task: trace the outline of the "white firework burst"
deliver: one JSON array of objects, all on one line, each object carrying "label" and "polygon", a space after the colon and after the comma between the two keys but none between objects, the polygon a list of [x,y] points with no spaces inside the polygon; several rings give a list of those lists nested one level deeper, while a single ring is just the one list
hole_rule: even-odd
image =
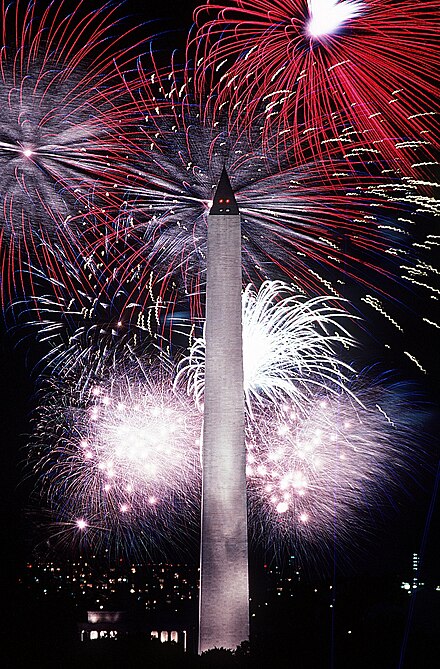
[{"label": "white firework burst", "polygon": [[[340,360],[338,353],[341,349],[354,347],[355,341],[343,324],[354,318],[335,304],[335,299],[319,297],[308,299],[286,283],[279,281],[265,281],[257,292],[251,284],[244,291],[242,303],[244,386],[247,412],[252,416],[255,405],[263,403],[290,401],[300,411],[310,395],[324,388],[330,390],[343,387],[346,376],[352,370],[349,364]],[[205,363],[205,337],[195,339],[188,356],[181,363],[176,383],[185,380],[188,393],[193,396],[197,405],[201,407],[203,403]]]},{"label": "white firework burst", "polygon": [[107,380],[93,386],[89,383],[83,385],[83,374],[79,375],[79,383],[69,385],[66,379],[59,383],[54,382],[42,393],[40,406],[36,413],[35,427],[30,446],[30,463],[39,477],[38,487],[40,496],[55,516],[72,526],[81,518],[81,531],[92,528],[94,535],[106,536],[108,545],[117,542],[123,546],[124,540],[137,532],[143,537],[143,543],[153,545],[162,543],[173,535],[172,528],[179,521],[191,524],[197,502],[200,477],[200,415],[188,397],[175,391],[168,373],[164,368],[152,367],[146,370],[139,366],[121,364],[107,369]]},{"label": "white firework burst", "polygon": [[265,543],[292,543],[306,553],[314,543],[320,553],[333,544],[334,536],[342,546],[370,524],[378,509],[388,507],[390,499],[400,494],[403,483],[423,457],[421,442],[423,415],[418,411],[413,398],[400,388],[371,382],[363,387],[356,381],[352,392],[362,401],[357,402],[345,392],[330,396],[321,392],[307,402],[300,415],[292,403],[262,408],[247,425],[247,475],[250,521],[253,532]]}]

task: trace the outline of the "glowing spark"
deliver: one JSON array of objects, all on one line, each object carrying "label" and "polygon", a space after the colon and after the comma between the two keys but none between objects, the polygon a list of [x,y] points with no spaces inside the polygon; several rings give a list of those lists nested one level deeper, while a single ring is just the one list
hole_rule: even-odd
[{"label": "glowing spark", "polygon": [[426,322],[431,325],[438,329],[440,329],[440,325],[437,323],[427,318],[423,318],[424,322]]},{"label": "glowing spark", "polygon": [[351,0],[308,0],[309,12],[311,17],[307,25],[307,32],[313,37],[317,37],[334,33],[348,20],[361,14],[365,4],[361,1]]},{"label": "glowing spark", "polygon": [[416,357],[409,352],[405,351],[404,350],[404,354],[407,355],[410,360],[417,366],[419,370],[425,374],[427,373],[427,371],[417,359]]}]

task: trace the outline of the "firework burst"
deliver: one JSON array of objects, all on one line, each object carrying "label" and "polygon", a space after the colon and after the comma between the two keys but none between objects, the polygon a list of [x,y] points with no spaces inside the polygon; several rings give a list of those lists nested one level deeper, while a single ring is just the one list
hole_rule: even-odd
[{"label": "firework burst", "polygon": [[[319,547],[317,560],[337,536],[342,545],[370,523],[375,511],[387,505],[421,457],[414,444],[419,443],[423,420],[413,395],[398,386],[353,378],[347,365],[336,359],[335,345],[352,345],[352,339],[340,324],[348,315],[325,300],[297,300],[291,289],[276,283],[264,285],[258,295],[249,288],[244,303],[250,313],[248,330],[279,343],[279,328],[286,327],[284,355],[261,350],[263,370],[254,361],[247,390],[248,406],[246,420],[247,481],[250,523],[254,539],[261,543],[296,547],[309,563],[311,546]],[[162,551],[169,540],[182,546],[196,534],[201,482],[200,443],[202,416],[192,399],[180,391],[182,377],[175,380],[165,367],[133,365],[127,354],[117,365],[83,357],[73,371],[77,374],[81,364],[90,367],[72,383],[73,373],[46,385],[36,417],[29,458],[34,473],[40,477],[36,488],[55,522],[52,526],[52,545],[67,543],[113,552]],[[295,351],[292,340],[299,340],[301,331],[306,338]],[[179,536],[182,522],[186,529],[186,537]]]},{"label": "firework burst", "polygon": [[115,15],[115,9],[109,2],[101,10],[86,12],[81,1],[74,11],[62,2],[52,2],[45,8],[34,2],[16,0],[10,3],[1,2],[3,29],[0,56],[0,123],[2,130],[0,140],[0,162],[2,193],[0,244],[2,249],[2,292],[7,294],[22,280],[20,271],[24,264],[39,261],[42,267],[55,259],[45,254],[45,243],[63,247],[73,260],[82,247],[80,230],[84,225],[84,213],[91,208],[98,214],[119,203],[114,186],[125,172],[125,149],[122,137],[118,105],[122,106],[122,89],[117,69],[126,67],[133,57],[132,50],[124,47],[126,35]]},{"label": "firework burst", "polygon": [[240,124],[251,125],[264,112],[264,132],[266,141],[288,147],[297,162],[304,162],[304,152],[300,137],[305,134],[312,152],[323,155],[334,142],[344,146],[341,126],[354,135],[358,134],[373,151],[379,149],[391,162],[397,160],[406,170],[419,161],[415,156],[432,155],[437,144],[438,126],[434,102],[437,98],[436,83],[439,61],[436,43],[438,9],[436,1],[387,0],[235,0],[231,4],[209,3],[198,8],[195,13],[197,28],[192,44],[195,50],[197,84],[201,94],[213,88],[219,92],[217,109],[227,102],[236,109]]},{"label": "firework burst", "polygon": [[[335,350],[352,347],[355,341],[341,322],[350,320],[349,314],[334,304],[334,300],[327,298],[316,298],[308,299],[298,294],[291,286],[279,281],[263,283],[258,292],[249,284],[244,292],[242,306],[244,386],[247,413],[251,418],[259,405],[276,405],[288,401],[300,413],[310,397],[323,388],[330,390],[343,387],[350,366],[339,359]],[[205,338],[194,340],[189,355],[181,363],[176,383],[185,380],[188,393],[193,396],[198,407],[203,405],[205,361]]]},{"label": "firework burst", "polygon": [[264,408],[247,427],[247,476],[251,527],[262,542],[294,544],[297,550],[309,554],[312,545],[319,546],[319,553],[332,546],[335,536],[344,544],[369,524],[377,511],[390,505],[390,501],[400,493],[406,477],[410,476],[416,462],[420,463],[420,429],[423,419],[414,406],[414,399],[398,387],[371,383],[363,387],[357,379],[351,389],[358,401],[345,392],[329,395],[319,392],[309,400],[301,413],[289,402]]},{"label": "firework burst", "polygon": [[63,522],[84,532],[90,528],[95,542],[97,534],[106,537],[107,542],[122,541],[125,529],[130,535],[139,530],[145,544],[150,536],[151,546],[160,541],[166,525],[168,532],[173,524],[185,521],[192,517],[198,494],[200,467],[199,461],[201,418],[191,402],[184,396],[177,395],[165,371],[149,368],[146,374],[139,365],[129,369],[125,366],[108,369],[106,382],[71,385],[55,383],[43,393],[43,401],[38,411],[30,457],[35,472],[39,474],[40,493],[51,509]]}]

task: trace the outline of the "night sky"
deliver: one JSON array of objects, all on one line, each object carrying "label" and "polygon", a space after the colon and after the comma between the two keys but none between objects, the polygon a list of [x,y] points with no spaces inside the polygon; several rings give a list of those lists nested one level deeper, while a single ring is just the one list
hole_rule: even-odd
[{"label": "night sky", "polygon": [[[426,439],[421,438],[421,447],[427,450],[425,470],[418,467],[404,482],[406,489],[398,499],[390,500],[390,506],[373,514],[372,525],[368,532],[361,540],[361,551],[354,551],[356,564],[345,563],[344,569],[352,573],[410,573],[412,552],[420,553],[422,560],[422,573],[425,579],[440,584],[439,552],[440,516],[435,498],[438,450],[438,430],[440,426],[438,407],[440,394],[438,382],[440,371],[439,337],[429,336],[419,330],[415,316],[419,308],[418,296],[414,295],[406,312],[405,336],[411,348],[420,350],[420,357],[428,368],[428,375],[419,374],[413,365],[403,356],[382,360],[382,367],[394,368],[401,379],[413,382],[426,403]],[[31,554],[36,538],[29,519],[29,496],[33,482],[23,480],[22,464],[26,457],[26,435],[30,429],[28,418],[33,407],[35,384],[32,370],[37,360],[38,348],[29,355],[27,342],[20,343],[20,331],[8,331],[12,322],[8,319],[7,325],[1,325],[0,354],[1,383],[0,387],[2,504],[3,534],[4,539],[2,553],[7,565],[7,577]],[[146,20],[161,19],[150,32],[177,29],[162,41],[166,46],[183,44],[185,28],[190,26],[192,11],[198,3],[165,1],[158,3],[142,3],[131,0],[125,3],[127,15],[132,14]],[[389,336],[389,329],[379,320],[371,316],[363,334],[365,347],[364,359],[367,365],[376,355],[376,344],[383,355],[380,345],[383,338]],[[427,220],[425,225],[435,230],[434,222]],[[148,10],[142,10],[142,5],[148,6]],[[179,38],[178,27],[183,29]]]}]

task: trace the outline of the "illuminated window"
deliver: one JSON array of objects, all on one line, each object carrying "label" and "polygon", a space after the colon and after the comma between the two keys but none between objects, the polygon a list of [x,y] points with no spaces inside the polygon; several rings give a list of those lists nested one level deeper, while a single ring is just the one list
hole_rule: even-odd
[{"label": "illuminated window", "polygon": [[178,642],[178,635],[177,631],[172,631],[171,633],[170,640],[176,642]]},{"label": "illuminated window", "polygon": [[98,639],[98,631],[95,630],[90,632],[90,638],[91,640]]},{"label": "illuminated window", "polygon": [[169,638],[169,636],[168,631],[162,631],[160,635],[160,640],[162,643],[167,642],[168,642]]}]

